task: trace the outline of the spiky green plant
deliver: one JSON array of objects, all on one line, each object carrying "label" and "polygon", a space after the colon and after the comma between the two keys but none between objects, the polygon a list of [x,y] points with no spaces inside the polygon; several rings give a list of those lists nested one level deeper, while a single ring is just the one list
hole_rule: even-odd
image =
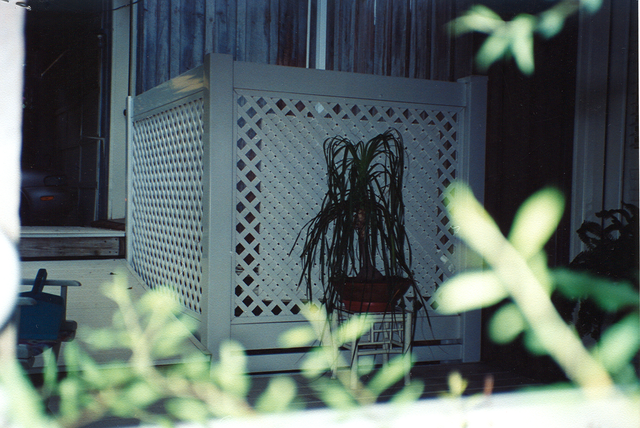
[{"label": "spiky green plant", "polygon": [[314,268],[317,264],[319,271],[319,279],[323,293],[320,299],[330,313],[339,302],[339,290],[350,276],[358,280],[371,281],[394,277],[407,277],[415,288],[411,267],[411,254],[404,223],[403,181],[405,148],[400,133],[393,128],[365,142],[361,141],[355,142],[343,137],[335,137],[325,140],[324,149],[327,171],[327,190],[318,213],[303,227],[296,240],[304,239],[301,257],[303,271],[299,282],[305,284],[308,297],[312,300],[315,279]]}]

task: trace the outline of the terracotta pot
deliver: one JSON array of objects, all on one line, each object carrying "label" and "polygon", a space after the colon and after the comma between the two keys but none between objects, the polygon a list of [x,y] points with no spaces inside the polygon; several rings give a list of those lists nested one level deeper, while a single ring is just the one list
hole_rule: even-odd
[{"label": "terracotta pot", "polygon": [[402,296],[405,294],[412,282],[410,279],[398,277],[386,277],[379,281],[373,282],[357,280],[356,278],[349,278],[342,284],[336,284],[336,288],[347,310],[355,312],[384,312],[394,308]]}]

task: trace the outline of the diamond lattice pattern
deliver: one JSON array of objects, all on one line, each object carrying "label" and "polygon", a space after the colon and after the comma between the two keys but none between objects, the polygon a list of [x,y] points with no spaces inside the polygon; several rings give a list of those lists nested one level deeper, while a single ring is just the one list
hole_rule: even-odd
[{"label": "diamond lattice pattern", "polygon": [[203,120],[204,100],[199,98],[134,122],[133,128],[132,183],[131,201],[133,209],[130,218],[134,232],[129,237],[132,241],[131,265],[151,288],[163,288],[169,290],[184,307],[196,313],[201,313],[202,280],[203,190]]},{"label": "diamond lattice pattern", "polygon": [[297,314],[305,298],[304,290],[297,287],[300,271],[299,259],[301,244],[293,248],[297,233],[318,210],[325,190],[325,172],[322,145],[326,138],[341,135],[357,140],[366,140],[393,127],[402,133],[407,152],[405,183],[406,225],[413,252],[413,270],[424,295],[428,295],[454,272],[453,260],[454,246],[453,231],[445,211],[449,197],[447,187],[456,177],[458,139],[461,109],[437,109],[431,106],[380,105],[359,100],[325,99],[301,100],[237,90],[236,168],[236,278],[234,302],[234,317],[268,317]]}]

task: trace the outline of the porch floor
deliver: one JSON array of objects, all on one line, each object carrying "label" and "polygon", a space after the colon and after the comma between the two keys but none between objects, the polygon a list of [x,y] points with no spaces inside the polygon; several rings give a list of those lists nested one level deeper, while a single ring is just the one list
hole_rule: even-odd
[{"label": "porch floor", "polygon": [[[449,391],[447,380],[450,373],[457,370],[469,382],[464,395],[471,395],[482,394],[485,390],[485,385],[490,377],[493,381],[493,387],[490,394],[497,394],[519,390],[530,387],[541,386],[541,384],[531,379],[513,373],[507,370],[503,370],[484,363],[471,363],[457,364],[452,363],[437,365],[419,365],[411,368],[412,381],[421,382],[425,385],[420,399],[436,398]],[[257,374],[251,375],[251,388],[247,398],[250,404],[254,404],[262,392],[266,390],[268,384],[275,376],[290,376],[296,383],[298,388],[296,400],[300,408],[309,410],[327,407],[317,396],[314,392],[312,382],[305,379],[298,373],[289,373],[287,374]],[[134,418],[107,417],[98,421],[88,424],[83,428],[101,428],[134,427],[141,426],[140,421]],[[378,403],[388,402],[392,396],[399,391],[402,385],[400,384],[384,392],[379,398]],[[150,410],[161,414],[164,410],[158,405],[154,405]],[[54,411],[58,403],[53,399],[49,408]]]},{"label": "porch floor", "polygon": [[[101,260],[25,261],[21,262],[22,278],[35,278],[37,271],[42,268],[47,269],[48,279],[76,280],[81,283],[81,287],[68,287],[67,319],[76,321],[78,325],[76,336],[73,340],[86,350],[90,349],[86,345],[88,331],[111,326],[117,304],[103,294],[102,289],[116,279],[124,279],[133,301],[137,300],[143,295],[146,287],[141,279],[129,267],[125,259],[107,259]],[[115,349],[106,351],[94,352],[88,351],[90,355],[99,366],[111,367],[129,359],[130,351]],[[180,350],[186,355],[200,355],[204,358],[210,359],[210,355],[193,336],[189,341],[181,345]],[[66,371],[65,356],[65,349],[66,343],[63,342],[58,360],[59,371]],[[39,356],[28,373],[37,373],[42,372],[44,360]],[[47,287],[47,292],[57,293],[59,289],[55,287]],[[157,364],[172,364],[173,360],[156,361]],[[25,285],[23,291],[31,288]]]}]

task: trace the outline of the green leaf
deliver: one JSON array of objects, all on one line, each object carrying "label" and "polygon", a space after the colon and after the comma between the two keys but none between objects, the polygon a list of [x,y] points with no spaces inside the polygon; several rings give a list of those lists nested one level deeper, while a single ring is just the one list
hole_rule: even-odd
[{"label": "green leaf", "polygon": [[462,396],[468,385],[468,381],[462,377],[462,376],[457,370],[449,374],[448,380],[449,392],[451,396],[457,397]]},{"label": "green leaf", "polygon": [[580,2],[581,6],[585,8],[588,12],[593,13],[597,12],[601,7],[602,3],[602,0],[581,0]]},{"label": "green leaf", "polygon": [[44,363],[43,382],[43,390],[46,395],[50,394],[56,389],[58,377],[58,369],[56,360],[55,355],[51,352],[47,352],[43,354]]},{"label": "green leaf", "polygon": [[531,257],[527,260],[527,264],[531,271],[534,275],[540,284],[544,289],[549,297],[554,290],[553,283],[553,279],[549,270],[548,265],[548,260],[545,251],[541,251],[535,255]]},{"label": "green leaf", "polygon": [[476,58],[478,66],[481,71],[485,71],[489,69],[491,65],[499,59],[505,56],[511,44],[509,36],[503,29],[499,29],[489,36],[482,45],[478,51]]},{"label": "green leaf", "polygon": [[214,368],[213,374],[222,389],[238,397],[245,397],[250,386],[250,382],[249,378],[246,374],[246,365],[247,359],[243,347],[238,343],[234,341],[224,341],[220,347],[220,361]]},{"label": "green leaf", "polygon": [[459,227],[458,234],[470,247],[483,257],[493,254],[499,254],[503,250],[504,238],[500,230],[495,222],[474,196],[470,188],[465,184],[460,182],[456,182],[451,192],[453,196],[450,208],[450,214],[455,225]]},{"label": "green leaf", "polygon": [[609,372],[614,374],[622,370],[631,360],[637,353],[640,346],[640,319],[637,312],[626,317],[606,330],[594,350],[595,358],[600,361]]},{"label": "green leaf", "polygon": [[209,415],[208,407],[202,402],[198,400],[189,398],[175,398],[167,401],[165,407],[167,411],[179,420],[190,421],[205,422]]},{"label": "green leaf", "polygon": [[89,330],[87,327],[85,337],[86,337],[85,341],[90,344],[93,349],[99,350],[103,350],[112,349],[117,347],[121,345],[120,340],[120,332],[109,329],[105,329]]},{"label": "green leaf", "polygon": [[352,342],[359,338],[371,328],[372,322],[366,314],[351,317],[346,323],[342,323],[334,336],[338,342],[338,346],[341,346],[342,344]]},{"label": "green leaf", "polygon": [[539,355],[539,356],[548,354],[547,350],[540,339],[536,335],[533,330],[530,329],[526,330],[525,329],[524,340],[525,345],[530,352],[535,355]]},{"label": "green leaf", "polygon": [[555,36],[561,31],[564,26],[565,20],[565,15],[553,9],[549,9],[539,15],[539,18],[536,29],[543,37],[548,39]]},{"label": "green leaf", "polygon": [[105,376],[104,369],[100,369],[95,360],[87,355],[81,355],[79,359],[82,375],[84,381],[99,389],[103,388],[108,385],[114,385],[114,381],[118,377],[112,376]]},{"label": "green leaf", "polygon": [[160,358],[164,358],[177,355],[184,346],[182,346],[188,339],[191,335],[190,331],[177,319],[174,318],[166,323],[158,335],[153,339],[153,355]]},{"label": "green leaf", "polygon": [[[98,369],[99,371],[97,374],[102,376],[99,382],[95,382],[94,386],[100,388],[100,385],[104,385],[105,388],[110,387],[117,387],[128,383],[136,376],[133,371],[133,368],[129,366],[125,367],[116,367],[108,370],[108,375],[105,374],[104,368]],[[93,364],[97,364],[93,360]],[[95,380],[92,377],[91,381]]]},{"label": "green leaf", "polygon": [[64,354],[65,360],[65,364],[68,370],[69,371],[80,372],[82,368],[81,367],[81,362],[86,356],[81,350],[76,342],[72,340],[72,342],[65,343]]},{"label": "green leaf", "polygon": [[561,193],[557,189],[551,188],[546,188],[536,193],[527,199],[518,210],[509,236],[509,240],[525,259],[528,259],[541,251],[546,243],[555,231],[562,217],[564,209],[564,199]]},{"label": "green leaf", "polygon": [[479,272],[463,273],[458,275],[447,281],[437,289],[434,295],[434,300],[438,303],[437,311],[446,314],[453,314],[476,309],[492,305],[499,302],[508,296],[507,292],[496,275],[493,272],[488,271],[484,272]]},{"label": "green leaf", "polygon": [[504,24],[504,21],[493,11],[487,7],[482,5],[475,5],[462,16],[453,21],[450,30],[456,35],[460,35],[469,32],[476,31],[484,33],[491,33]]},{"label": "green leaf", "polygon": [[311,327],[307,326],[302,326],[287,330],[287,331],[280,335],[279,339],[279,343],[284,347],[290,348],[295,347],[301,347],[306,346],[314,342],[317,338],[314,331]]},{"label": "green leaf", "polygon": [[357,373],[359,377],[365,376],[372,372],[375,368],[375,356],[360,356],[357,369]]},{"label": "green leaf", "polygon": [[148,313],[153,316],[157,316],[161,320],[171,314],[175,314],[179,313],[180,309],[179,303],[172,296],[167,289],[159,288],[150,291],[144,294],[137,303],[138,309],[141,313]]},{"label": "green leaf", "polygon": [[526,327],[526,323],[517,307],[513,304],[510,303],[503,306],[495,313],[490,322],[489,327],[490,336],[493,341],[500,344],[505,344],[514,340],[519,334],[523,332]]},{"label": "green leaf", "polygon": [[410,384],[403,387],[403,389],[401,390],[392,397],[390,401],[393,403],[412,403],[420,399],[424,390],[424,384],[419,380],[412,380]]},{"label": "green leaf", "polygon": [[598,277],[586,273],[573,271],[566,269],[557,269],[552,272],[552,276],[558,290],[567,297],[575,299],[579,298],[588,297],[592,299],[604,310],[610,312],[615,312],[628,307],[633,307],[637,308],[640,303],[640,298],[638,293],[629,283],[623,282],[612,282],[611,280]]},{"label": "green leaf", "polygon": [[502,21],[502,18],[495,12],[486,6],[482,5],[475,5],[470,8],[469,13],[470,14],[477,17],[496,21]]},{"label": "green leaf", "polygon": [[325,347],[311,349],[312,350],[303,361],[301,368],[304,376],[308,378],[313,378],[318,376],[328,370],[332,368],[332,353],[330,349]]},{"label": "green leaf", "polygon": [[60,410],[64,417],[75,421],[80,415],[81,411],[79,407],[80,403],[79,396],[82,390],[79,378],[74,377],[66,378],[61,381],[59,385],[60,399]]},{"label": "green leaf", "polygon": [[[0,386],[2,389],[2,413],[0,420],[10,426],[17,426],[27,428],[41,428],[58,426],[47,417],[43,403],[40,397],[30,381],[24,374],[20,365],[16,359],[9,359],[8,361],[4,361],[0,370]],[[10,415],[11,423],[7,420]]]},{"label": "green leaf", "polygon": [[319,388],[320,392],[320,398],[330,407],[337,409],[348,409],[353,408],[356,404],[352,395],[349,391],[344,388],[341,384],[332,382],[326,382]]},{"label": "green leaf", "polygon": [[533,32],[536,20],[533,16],[526,14],[520,14],[509,24],[511,31],[511,50],[515,60],[521,72],[527,75],[531,75],[534,70],[533,37]]},{"label": "green leaf", "polygon": [[183,378],[192,379],[196,381],[200,381],[209,377],[211,368],[210,362],[201,358],[198,356],[194,355],[195,358],[191,359],[183,359],[180,364],[173,365],[168,371],[169,373]]},{"label": "green leaf", "polygon": [[160,398],[160,394],[156,391],[154,387],[148,383],[143,381],[137,381],[125,389],[124,394],[125,400],[131,404],[135,408],[145,408],[155,402]]},{"label": "green leaf", "polygon": [[367,386],[374,396],[378,397],[383,392],[403,378],[408,369],[410,369],[411,364],[406,360],[411,358],[411,354],[405,354],[391,360],[379,370]]},{"label": "green leaf", "polygon": [[296,383],[289,377],[280,376],[272,379],[269,383],[267,388],[260,396],[256,404],[256,409],[262,412],[283,412],[289,409],[289,407],[296,395]]}]

